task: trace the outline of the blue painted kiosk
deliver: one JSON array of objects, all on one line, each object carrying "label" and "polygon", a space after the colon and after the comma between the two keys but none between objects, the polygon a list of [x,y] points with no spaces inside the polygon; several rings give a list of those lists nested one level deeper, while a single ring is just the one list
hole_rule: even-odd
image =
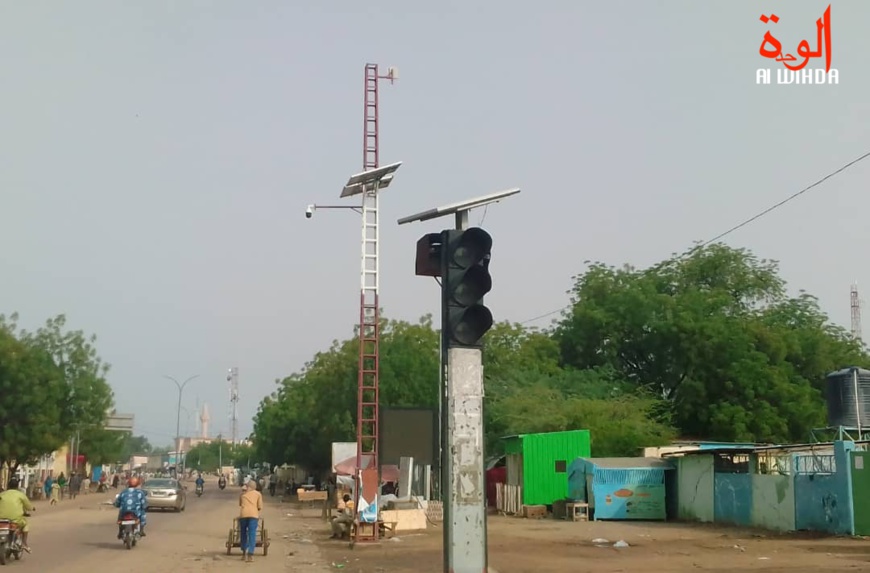
[{"label": "blue painted kiosk", "polygon": [[667,520],[665,472],[675,469],[668,461],[660,458],[576,458],[569,467],[569,488],[568,497],[574,500],[587,502],[594,520]]}]

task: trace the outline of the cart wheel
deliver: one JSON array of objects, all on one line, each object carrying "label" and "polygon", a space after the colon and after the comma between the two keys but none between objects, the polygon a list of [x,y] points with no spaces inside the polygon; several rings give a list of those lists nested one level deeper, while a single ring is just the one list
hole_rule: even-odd
[{"label": "cart wheel", "polygon": [[268,555],[268,551],[269,543],[267,542],[265,542],[263,546],[263,555],[264,557]]},{"label": "cart wheel", "polygon": [[226,544],[227,551],[227,555],[231,555],[233,544],[233,530],[231,529],[228,536],[228,540]]}]

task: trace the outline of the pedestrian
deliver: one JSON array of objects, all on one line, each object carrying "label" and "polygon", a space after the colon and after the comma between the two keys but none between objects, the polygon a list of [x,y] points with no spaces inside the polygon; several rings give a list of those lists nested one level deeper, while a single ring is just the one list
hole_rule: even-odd
[{"label": "pedestrian", "polygon": [[53,479],[50,475],[45,479],[43,487],[46,500],[49,499],[51,495],[53,482]]},{"label": "pedestrian", "polygon": [[90,493],[90,485],[91,483],[90,474],[86,474],[83,479],[82,482],[82,490],[84,494],[86,494]]},{"label": "pedestrian", "polygon": [[61,501],[63,498],[63,491],[67,484],[67,479],[62,471],[58,478],[56,483],[59,485],[60,497]]},{"label": "pedestrian", "polygon": [[50,505],[57,505],[61,497],[61,487],[58,481],[53,481],[51,485],[51,498]]},{"label": "pedestrian", "polygon": [[244,488],[239,500],[240,510],[239,518],[240,538],[240,544],[242,551],[242,561],[253,562],[253,554],[256,548],[256,538],[259,519],[259,515],[263,508],[263,498],[261,493],[256,489],[256,483],[253,479],[249,479]]},{"label": "pedestrian", "polygon": [[82,484],[82,477],[77,473],[73,473],[70,479],[69,488],[70,498],[75,499],[80,492]]}]

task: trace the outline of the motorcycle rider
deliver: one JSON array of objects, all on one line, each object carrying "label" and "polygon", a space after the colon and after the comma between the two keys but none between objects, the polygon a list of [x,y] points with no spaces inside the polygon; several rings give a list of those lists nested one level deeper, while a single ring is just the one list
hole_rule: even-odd
[{"label": "motorcycle rider", "polygon": [[22,548],[28,553],[32,553],[28,543],[29,525],[24,513],[35,511],[35,508],[25,494],[19,490],[19,479],[13,476],[8,483],[8,489],[0,493],[0,519],[6,519],[16,524],[21,534]]},{"label": "motorcycle rider", "polygon": [[221,474],[218,484],[220,489],[224,489],[225,488],[227,484],[227,480],[224,474]]},{"label": "motorcycle rider", "polygon": [[201,473],[199,473],[197,478],[195,482],[197,489],[204,490],[204,483],[205,483]]},{"label": "motorcycle rider", "polygon": [[[125,513],[133,513],[139,520],[139,531],[141,536],[145,538],[147,499],[145,494],[142,490],[138,488],[140,481],[138,477],[134,476],[127,481],[127,489],[123,490],[114,501],[114,506],[119,508],[118,522],[120,521]],[[123,528],[119,525],[118,539],[123,539]]]}]

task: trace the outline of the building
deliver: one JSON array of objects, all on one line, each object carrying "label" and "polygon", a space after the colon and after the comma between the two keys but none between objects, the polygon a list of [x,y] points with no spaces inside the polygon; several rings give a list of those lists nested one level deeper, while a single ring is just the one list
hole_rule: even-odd
[{"label": "building", "polygon": [[507,495],[516,495],[521,505],[552,505],[553,501],[566,499],[568,489],[568,466],[574,459],[591,456],[591,439],[589,430],[573,430],[569,431],[509,436],[503,438],[505,448],[507,467],[506,485],[508,489],[517,488],[516,492]]}]

